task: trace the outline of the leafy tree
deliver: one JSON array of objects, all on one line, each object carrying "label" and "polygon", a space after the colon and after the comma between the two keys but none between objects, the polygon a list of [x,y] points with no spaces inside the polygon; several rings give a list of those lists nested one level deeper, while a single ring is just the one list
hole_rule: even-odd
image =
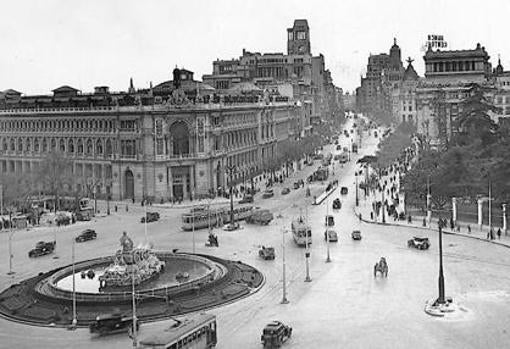
[{"label": "leafy tree", "polygon": [[41,183],[43,191],[54,196],[56,205],[55,209],[57,210],[60,196],[64,191],[64,185],[68,185],[73,186],[74,180],[73,181],[72,168],[73,162],[65,156],[65,154],[59,151],[52,151],[46,155],[46,156],[41,162],[38,171],[38,177]]}]

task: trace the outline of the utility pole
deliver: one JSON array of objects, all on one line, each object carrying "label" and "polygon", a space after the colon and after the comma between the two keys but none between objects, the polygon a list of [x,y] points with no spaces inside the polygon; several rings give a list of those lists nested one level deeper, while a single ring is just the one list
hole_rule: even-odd
[{"label": "utility pole", "polygon": [[72,321],[71,328],[75,329],[77,325],[77,321],[76,300],[76,293],[75,272],[75,239],[73,236],[72,247],[72,275],[73,273],[72,280],[73,295],[72,300],[72,317],[73,315]]},{"label": "utility pole", "polygon": [[308,218],[307,209],[306,211],[306,215],[305,234],[305,253],[306,271],[306,275],[305,282],[311,282],[309,261],[310,254],[309,249],[309,236],[308,232],[309,232]]},{"label": "utility pole", "polygon": [[359,205],[358,188],[358,172],[355,172],[355,204],[357,208]]},{"label": "utility pole", "polygon": [[491,233],[491,234],[490,238],[492,239],[493,238],[492,233],[492,224],[491,209],[492,205],[491,200],[492,202],[491,195],[491,181],[489,176],[488,185],[488,197],[489,205],[488,212],[489,218],[488,216],[489,222],[489,233]]},{"label": "utility pole", "polygon": [[328,224],[329,208],[329,202],[327,202],[326,205],[327,209],[326,214],[326,234],[327,250],[327,254],[326,263],[327,263],[331,262],[330,253],[329,238],[329,234],[328,230],[329,226]]}]

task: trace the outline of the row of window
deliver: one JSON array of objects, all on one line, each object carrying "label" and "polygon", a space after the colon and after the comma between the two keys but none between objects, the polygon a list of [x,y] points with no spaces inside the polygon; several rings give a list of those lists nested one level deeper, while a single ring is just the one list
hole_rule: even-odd
[{"label": "row of window", "polygon": [[[112,166],[108,165],[84,163],[75,163],[74,166],[70,166],[67,171],[69,175],[73,175],[79,177],[94,178],[102,178],[104,173],[105,179],[112,179]],[[13,173],[19,173],[36,172],[40,165],[38,161],[7,160],[1,160],[0,165],[2,173],[12,172]]]},{"label": "row of window", "polygon": [[496,104],[501,104],[505,103],[506,104],[510,104],[510,96],[502,97],[504,96],[498,96],[494,99],[496,99]]},{"label": "row of window", "polygon": [[28,120],[24,121],[20,120],[14,120],[10,121],[0,121],[0,131],[4,131],[21,130],[25,131],[29,129],[43,132],[49,130],[82,130],[86,129],[98,131],[110,132],[114,130],[115,125],[115,121],[111,120]]},{"label": "row of window", "polygon": [[106,140],[98,139],[94,141],[90,138],[85,140],[81,139],[58,139],[54,138],[48,139],[44,138],[41,140],[38,138],[3,138],[1,142],[2,146],[2,151],[16,151],[21,152],[25,151],[44,152],[58,150],[62,152],[82,154],[93,155],[91,154],[102,155],[110,155],[113,153],[113,141],[109,139]]}]

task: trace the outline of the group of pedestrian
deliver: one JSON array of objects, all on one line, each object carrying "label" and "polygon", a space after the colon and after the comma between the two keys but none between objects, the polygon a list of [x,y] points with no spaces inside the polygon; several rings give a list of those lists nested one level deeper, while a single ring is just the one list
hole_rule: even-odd
[{"label": "group of pedestrian", "polygon": [[[490,240],[495,240],[495,234],[492,228],[493,227],[491,227],[487,234],[487,239]],[[498,239],[499,241],[501,237],[501,233],[502,233],[500,228],[499,227],[496,233]]]}]

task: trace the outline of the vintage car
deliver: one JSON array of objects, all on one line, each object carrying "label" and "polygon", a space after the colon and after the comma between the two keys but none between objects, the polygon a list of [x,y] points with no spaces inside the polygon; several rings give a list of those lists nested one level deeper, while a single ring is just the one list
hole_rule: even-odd
[{"label": "vintage car", "polygon": [[409,241],[407,243],[408,247],[413,247],[417,249],[424,250],[428,249],[430,246],[431,245],[428,238],[424,237],[413,237],[413,239],[407,240]]},{"label": "vintage car", "polygon": [[264,192],[262,197],[265,198],[270,198],[274,196],[274,192],[273,189],[266,189]]},{"label": "vintage car", "polygon": [[327,229],[324,233],[324,237],[325,241],[334,242],[338,242],[338,235],[336,231],[332,229]]},{"label": "vintage car", "polygon": [[56,241],[47,242],[43,241],[39,241],[38,243],[37,241],[35,248],[29,251],[28,255],[30,258],[37,257],[53,253],[56,245]]},{"label": "vintage car", "polygon": [[146,215],[146,217],[142,217],[141,219],[141,223],[145,223],[146,222],[148,223],[158,221],[160,218],[160,216],[158,212],[147,212]]},{"label": "vintage car", "polygon": [[282,189],[281,194],[284,195],[288,194],[290,193],[290,189],[287,187],[286,187]]},{"label": "vintage car", "polygon": [[362,238],[361,233],[362,232],[358,230],[354,230],[351,234],[352,239],[355,240],[361,240]]},{"label": "vintage car", "polygon": [[265,209],[262,210],[260,209],[254,211],[254,212],[244,220],[248,223],[256,224],[265,225],[269,224],[274,218],[274,216],[269,210]]},{"label": "vintage car", "polygon": [[265,348],[278,348],[287,340],[291,337],[292,333],[292,327],[285,325],[279,321],[273,321],[268,324],[264,327],[261,337],[261,341]]},{"label": "vintage car", "polygon": [[341,195],[347,195],[348,193],[348,188],[346,187],[341,187]]},{"label": "vintage car", "polygon": [[334,218],[332,215],[326,215],[325,218],[325,225],[328,226],[333,226],[335,225]]},{"label": "vintage car", "polygon": [[[105,314],[97,316],[94,322],[89,325],[89,330],[91,334],[103,335],[121,332],[132,332],[133,317],[131,315],[113,314]],[[140,325],[137,321],[136,326],[137,331]]]},{"label": "vintage car", "polygon": [[334,144],[337,145],[339,144],[338,138],[337,141],[336,139]]},{"label": "vintage car", "polygon": [[75,241],[79,243],[80,242],[84,242],[90,240],[96,239],[97,237],[95,230],[91,229],[86,229],[77,236],[76,235]]},{"label": "vintage car", "polygon": [[239,204],[249,203],[253,203],[254,201],[254,200],[253,196],[249,194],[245,194],[241,200],[240,199]]},{"label": "vintage car", "polygon": [[293,188],[296,190],[300,188],[300,182],[294,182],[293,184]]},{"label": "vintage car", "polygon": [[337,151],[342,150],[342,146],[341,145],[337,145],[336,148]]},{"label": "vintage car", "polygon": [[340,200],[339,198],[335,198],[337,199],[333,200],[333,204],[332,205],[333,209],[341,209],[342,205]]},{"label": "vintage car", "polygon": [[269,260],[267,259],[274,260],[275,258],[275,251],[273,247],[268,247],[262,246],[259,251],[259,256],[265,260]]},{"label": "vintage car", "polygon": [[240,226],[238,222],[232,222],[234,223],[229,223],[225,225],[224,224],[223,230],[226,231],[233,231],[239,229]]}]

